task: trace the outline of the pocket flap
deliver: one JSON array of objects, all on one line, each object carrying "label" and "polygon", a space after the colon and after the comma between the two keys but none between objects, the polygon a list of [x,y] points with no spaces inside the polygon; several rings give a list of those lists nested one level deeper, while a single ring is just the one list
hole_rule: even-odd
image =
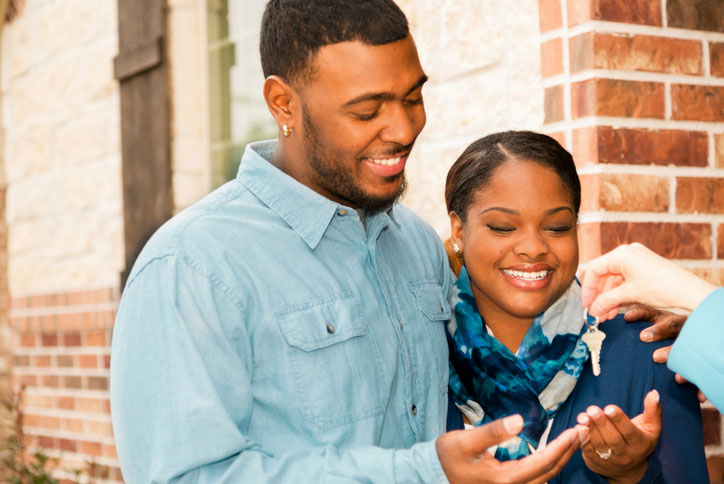
[{"label": "pocket flap", "polygon": [[422,281],[410,283],[409,287],[414,295],[418,309],[429,319],[433,321],[442,321],[449,320],[451,316],[451,312],[449,303],[438,280],[430,278]]},{"label": "pocket flap", "polygon": [[307,352],[327,347],[354,337],[366,334],[366,325],[362,306],[354,294],[350,293],[344,293],[322,298],[318,298],[305,303],[293,306],[276,313],[277,320],[281,330],[288,344],[292,346]]}]

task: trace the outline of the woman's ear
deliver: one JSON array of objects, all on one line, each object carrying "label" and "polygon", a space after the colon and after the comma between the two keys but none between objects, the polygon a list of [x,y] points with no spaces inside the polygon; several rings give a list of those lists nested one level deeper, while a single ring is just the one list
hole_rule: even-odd
[{"label": "woman's ear", "polygon": [[455,212],[451,212],[449,213],[451,228],[451,235],[450,239],[452,244],[453,250],[458,258],[463,258],[463,223],[459,215]]},{"label": "woman's ear", "polygon": [[283,78],[273,75],[266,78],[263,88],[263,94],[269,110],[280,128],[285,127],[291,132],[295,127],[295,120],[294,111],[297,95],[288,83]]}]

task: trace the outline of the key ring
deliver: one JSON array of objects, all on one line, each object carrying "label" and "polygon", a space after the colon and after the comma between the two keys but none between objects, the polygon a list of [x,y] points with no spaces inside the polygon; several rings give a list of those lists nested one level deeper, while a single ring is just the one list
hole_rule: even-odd
[{"label": "key ring", "polygon": [[[587,325],[589,330],[595,330],[599,325],[600,321],[599,317],[595,317],[589,316],[588,312],[588,308],[584,309],[584,320]],[[593,320],[592,322],[590,321]]]}]

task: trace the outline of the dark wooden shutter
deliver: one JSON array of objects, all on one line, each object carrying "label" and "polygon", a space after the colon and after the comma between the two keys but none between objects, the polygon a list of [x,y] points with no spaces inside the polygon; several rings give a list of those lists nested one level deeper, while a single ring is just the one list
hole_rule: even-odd
[{"label": "dark wooden shutter", "polygon": [[114,62],[115,76],[120,82],[121,122],[125,255],[126,267],[122,275],[123,285],[138,254],[153,232],[172,215],[172,196],[170,154],[169,101],[168,63],[165,58],[165,40],[166,12],[164,0],[118,0],[119,26],[119,53]]}]

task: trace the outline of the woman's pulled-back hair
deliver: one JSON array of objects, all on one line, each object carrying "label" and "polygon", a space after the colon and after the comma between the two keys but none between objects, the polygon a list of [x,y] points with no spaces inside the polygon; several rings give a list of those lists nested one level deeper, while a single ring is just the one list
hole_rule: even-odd
[{"label": "woman's pulled-back hair", "polygon": [[[505,131],[486,136],[470,144],[451,167],[447,176],[445,191],[445,198],[448,212],[454,212],[465,222],[468,209],[473,202],[477,192],[489,182],[497,168],[508,161],[528,161],[537,163],[550,168],[557,173],[569,193],[577,216],[580,207],[581,195],[580,183],[572,156],[554,139],[546,135],[529,131]],[[526,187],[519,187],[524,192]]]}]

